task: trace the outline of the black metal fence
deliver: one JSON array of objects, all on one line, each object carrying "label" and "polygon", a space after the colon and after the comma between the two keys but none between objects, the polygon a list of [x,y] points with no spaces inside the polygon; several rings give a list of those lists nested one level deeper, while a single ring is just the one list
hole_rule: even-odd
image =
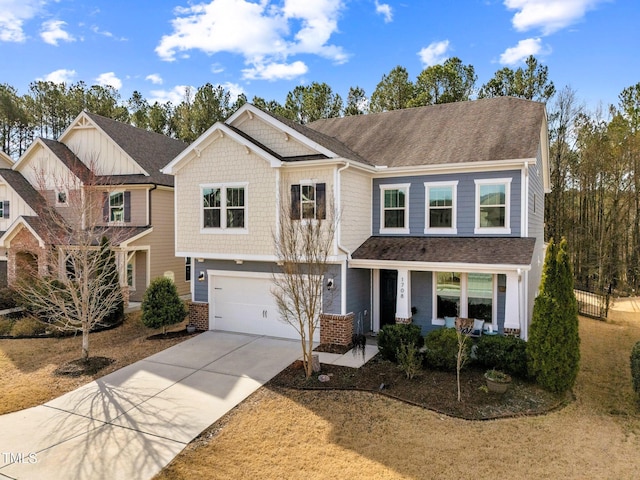
[{"label": "black metal fence", "polygon": [[599,292],[591,291],[580,288],[575,288],[574,291],[578,304],[579,314],[585,316],[598,319],[607,319],[610,303],[610,290],[604,290]]}]

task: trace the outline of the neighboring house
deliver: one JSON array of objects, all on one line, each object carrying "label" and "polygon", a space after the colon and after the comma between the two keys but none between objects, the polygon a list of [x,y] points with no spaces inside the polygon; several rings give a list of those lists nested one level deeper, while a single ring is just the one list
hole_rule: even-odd
[{"label": "neighboring house", "polygon": [[160,168],[187,147],[183,142],[87,112],[81,112],[58,140],[37,138],[19,160],[8,169],[0,169],[0,202],[2,206],[0,217],[0,245],[5,251],[7,279],[9,286],[20,273],[21,261],[28,262],[42,274],[47,273],[44,258],[50,249],[46,234],[48,230],[42,208],[44,204],[54,206],[57,214],[68,222],[85,221],[87,213],[74,199],[89,198],[89,188],[99,200],[96,227],[111,236],[125,296],[132,301],[140,301],[152,278],[165,275],[173,278],[181,294],[189,293],[190,283],[185,277],[185,260],[174,256],[174,206],[173,177],[160,172]]},{"label": "neighboring house", "polygon": [[8,155],[4,152],[0,150],[0,168],[11,168],[14,162],[13,161],[9,155]]},{"label": "neighboring house", "polygon": [[543,240],[544,196],[549,187],[547,119],[544,104],[505,97],[322,120],[303,126],[262,111],[247,103],[224,123],[215,124],[162,170],[176,177],[176,255],[193,258],[192,317],[203,328],[245,332],[295,338],[297,332],[280,320],[271,292],[273,274],[279,272],[273,239],[282,205],[294,204],[302,222],[332,204],[340,214],[327,285],[320,335],[322,343],[349,343],[353,327],[375,332],[387,323],[410,322],[421,326],[424,333],[445,324],[444,316],[479,317],[492,324],[494,331],[520,334],[525,340],[540,279],[545,247]]}]

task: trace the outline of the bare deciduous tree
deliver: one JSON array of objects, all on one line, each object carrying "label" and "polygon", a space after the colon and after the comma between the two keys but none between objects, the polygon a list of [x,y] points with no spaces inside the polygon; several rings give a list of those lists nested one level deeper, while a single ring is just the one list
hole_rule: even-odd
[{"label": "bare deciduous tree", "polygon": [[273,276],[274,286],[272,292],[282,319],[294,328],[300,335],[305,373],[308,378],[313,374],[312,359],[314,333],[319,327],[319,317],[323,310],[323,303],[328,305],[331,299],[322,294],[331,295],[334,290],[325,288],[328,279],[325,278],[329,268],[329,258],[334,250],[335,224],[333,209],[328,209],[333,218],[322,219],[325,215],[320,213],[313,219],[293,218],[290,207],[285,206],[281,211],[278,230],[274,236],[276,255],[282,271]]},{"label": "bare deciduous tree", "polygon": [[32,312],[42,319],[46,319],[53,327],[63,331],[82,332],[82,358],[87,359],[89,355],[89,332],[97,326],[103,325],[116,309],[123,307],[123,295],[118,281],[119,275],[112,248],[121,241],[122,227],[105,227],[102,215],[103,193],[90,169],[83,165],[77,165],[71,173],[50,172],[39,170],[35,172],[39,191],[45,200],[38,213],[37,232],[46,246],[45,251],[36,262],[31,264],[31,271],[24,272],[16,281],[14,286]]}]

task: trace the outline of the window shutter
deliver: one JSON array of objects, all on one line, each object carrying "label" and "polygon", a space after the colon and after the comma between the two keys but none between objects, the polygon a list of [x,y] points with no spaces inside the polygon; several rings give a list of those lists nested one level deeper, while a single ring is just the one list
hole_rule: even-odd
[{"label": "window shutter", "polygon": [[103,192],[103,211],[102,209],[103,220],[105,223],[109,222],[109,193],[107,192]]},{"label": "window shutter", "polygon": [[6,200],[8,201],[3,201],[3,218],[7,219],[10,218],[10,201]]},{"label": "window shutter", "polygon": [[300,185],[291,185],[291,219],[295,220],[301,218],[301,192]]},{"label": "window shutter", "polygon": [[326,219],[326,183],[320,183],[315,185],[316,203],[316,217],[318,220],[322,219]]},{"label": "window shutter", "polygon": [[125,191],[124,194],[124,221],[126,222],[130,222],[131,220],[131,204],[130,206],[131,200],[130,201],[131,196],[131,192],[129,191]]}]

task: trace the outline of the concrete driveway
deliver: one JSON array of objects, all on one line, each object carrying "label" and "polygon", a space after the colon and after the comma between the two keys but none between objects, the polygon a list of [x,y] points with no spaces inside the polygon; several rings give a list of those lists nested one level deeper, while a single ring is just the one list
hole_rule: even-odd
[{"label": "concrete driveway", "polygon": [[301,350],[299,341],[221,332],[205,332],[195,337],[121,369],[40,406],[0,416],[0,478],[22,479],[139,480],[151,478],[172,460],[193,438],[300,356]]}]

